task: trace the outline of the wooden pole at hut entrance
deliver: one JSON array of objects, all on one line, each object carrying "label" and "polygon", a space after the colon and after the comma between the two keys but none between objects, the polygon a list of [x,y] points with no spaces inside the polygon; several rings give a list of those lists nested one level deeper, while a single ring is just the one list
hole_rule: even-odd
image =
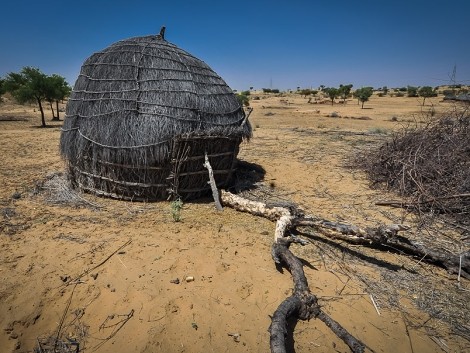
[{"label": "wooden pole at hut entrance", "polygon": [[213,171],[208,158],[207,152],[205,152],[205,162],[203,165],[208,171],[209,175],[209,179],[208,184],[210,184],[212,192],[213,197],[215,202],[216,208],[219,212],[220,211],[224,210],[221,204],[220,198],[216,183],[214,178]]}]

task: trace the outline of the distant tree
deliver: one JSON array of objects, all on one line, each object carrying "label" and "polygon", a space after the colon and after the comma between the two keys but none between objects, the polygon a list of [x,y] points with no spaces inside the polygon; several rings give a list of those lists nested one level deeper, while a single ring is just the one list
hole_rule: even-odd
[{"label": "distant tree", "polygon": [[319,92],[317,90],[307,89],[301,89],[298,93],[303,96],[305,97],[303,98],[305,98],[310,95],[315,95]]},{"label": "distant tree", "polygon": [[46,127],[44,112],[42,105],[42,100],[44,100],[46,96],[47,86],[47,76],[38,69],[30,67],[24,67],[20,73],[10,73],[6,76],[5,83],[6,91],[10,92],[15,99],[21,104],[29,102],[36,102],[38,105],[41,113],[42,127]]},{"label": "distant tree", "polygon": [[359,89],[358,89],[353,93],[354,97],[358,99],[358,101],[362,103],[361,108],[362,109],[363,109],[364,103],[369,100],[373,93],[373,88],[371,87],[364,87]]},{"label": "distant tree", "polygon": [[411,86],[407,86],[407,93],[408,97],[418,97],[418,87]]},{"label": "distant tree", "polygon": [[389,90],[387,86],[384,86],[382,89],[383,94],[386,95],[387,95],[387,94]]},{"label": "distant tree", "polygon": [[329,87],[323,89],[323,92],[327,94],[327,95],[331,101],[332,106],[334,103],[335,98],[337,98],[339,94],[339,92],[337,88]]},{"label": "distant tree", "polygon": [[[53,117],[52,116],[52,120],[56,121],[60,120],[59,106],[59,102],[65,99],[70,94],[71,90],[70,86],[69,86],[64,77],[56,74],[50,75],[52,76],[47,76],[46,81],[46,86],[45,99],[50,105]],[[57,115],[56,117],[54,113],[53,102],[57,103],[56,104],[56,109]]]},{"label": "distant tree", "polygon": [[433,89],[431,86],[422,86],[424,87],[420,87],[418,91],[418,95],[423,98],[423,102],[422,105],[424,106],[426,98],[431,97],[436,97],[437,95],[437,94]]},{"label": "distant tree", "polygon": [[340,86],[338,90],[338,95],[343,99],[343,103],[346,103],[346,99],[349,95],[353,86],[353,84],[343,85],[340,84]]},{"label": "distant tree", "polygon": [[3,101],[1,96],[6,92],[4,82],[5,80],[1,78],[0,79],[0,104]]},{"label": "distant tree", "polygon": [[325,85],[320,85],[319,88],[320,91],[323,91],[325,87]]},{"label": "distant tree", "polygon": [[264,93],[279,93],[280,91],[279,89],[263,88],[262,89]]}]

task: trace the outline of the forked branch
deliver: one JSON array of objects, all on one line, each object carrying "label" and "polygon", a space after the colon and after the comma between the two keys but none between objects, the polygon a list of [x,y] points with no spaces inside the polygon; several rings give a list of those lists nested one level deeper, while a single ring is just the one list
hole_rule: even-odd
[{"label": "forked branch", "polygon": [[299,227],[308,227],[328,237],[366,246],[372,246],[378,249],[389,251],[393,250],[416,256],[425,261],[442,266],[448,270],[470,278],[470,257],[469,252],[455,256],[442,250],[432,249],[426,249],[423,245],[409,240],[399,235],[400,231],[409,230],[404,225],[395,224],[373,228],[362,228],[355,226],[326,220],[312,216],[306,216],[296,210],[279,207],[270,207],[263,203],[249,200],[243,198],[225,191],[221,191],[221,199],[223,204],[240,211],[264,217],[276,222],[276,226],[272,252],[273,259],[276,263],[284,265],[291,273],[294,284],[294,290],[292,295],[281,303],[273,315],[271,324],[269,329],[271,350],[274,353],[281,353],[286,352],[287,319],[294,316],[302,320],[317,318],[324,322],[333,332],[349,346],[352,352],[363,352],[365,348],[364,344],[353,336],[338,323],[322,311],[318,304],[317,297],[311,293],[300,261],[289,249],[290,244],[297,243],[304,245],[308,242],[298,237],[288,236],[289,232]]}]

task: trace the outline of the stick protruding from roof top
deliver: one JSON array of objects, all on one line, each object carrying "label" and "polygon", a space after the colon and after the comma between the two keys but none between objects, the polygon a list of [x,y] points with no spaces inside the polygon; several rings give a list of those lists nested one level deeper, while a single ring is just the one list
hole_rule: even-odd
[{"label": "stick protruding from roof top", "polygon": [[160,30],[160,32],[157,36],[158,39],[165,40],[164,36],[166,27],[164,26],[162,26]]}]

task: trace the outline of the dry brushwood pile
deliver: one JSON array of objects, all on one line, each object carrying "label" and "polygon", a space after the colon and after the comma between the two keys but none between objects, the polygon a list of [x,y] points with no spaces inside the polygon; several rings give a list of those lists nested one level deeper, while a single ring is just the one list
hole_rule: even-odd
[{"label": "dry brushwood pile", "polygon": [[403,201],[396,201],[384,202],[383,205],[402,207],[423,214],[446,214],[463,226],[470,226],[470,116],[467,108],[462,111],[456,111],[437,119],[430,120],[412,127],[408,126],[395,133],[391,139],[378,148],[363,155],[359,164],[366,170],[373,184],[385,185],[389,189],[398,193]]}]

